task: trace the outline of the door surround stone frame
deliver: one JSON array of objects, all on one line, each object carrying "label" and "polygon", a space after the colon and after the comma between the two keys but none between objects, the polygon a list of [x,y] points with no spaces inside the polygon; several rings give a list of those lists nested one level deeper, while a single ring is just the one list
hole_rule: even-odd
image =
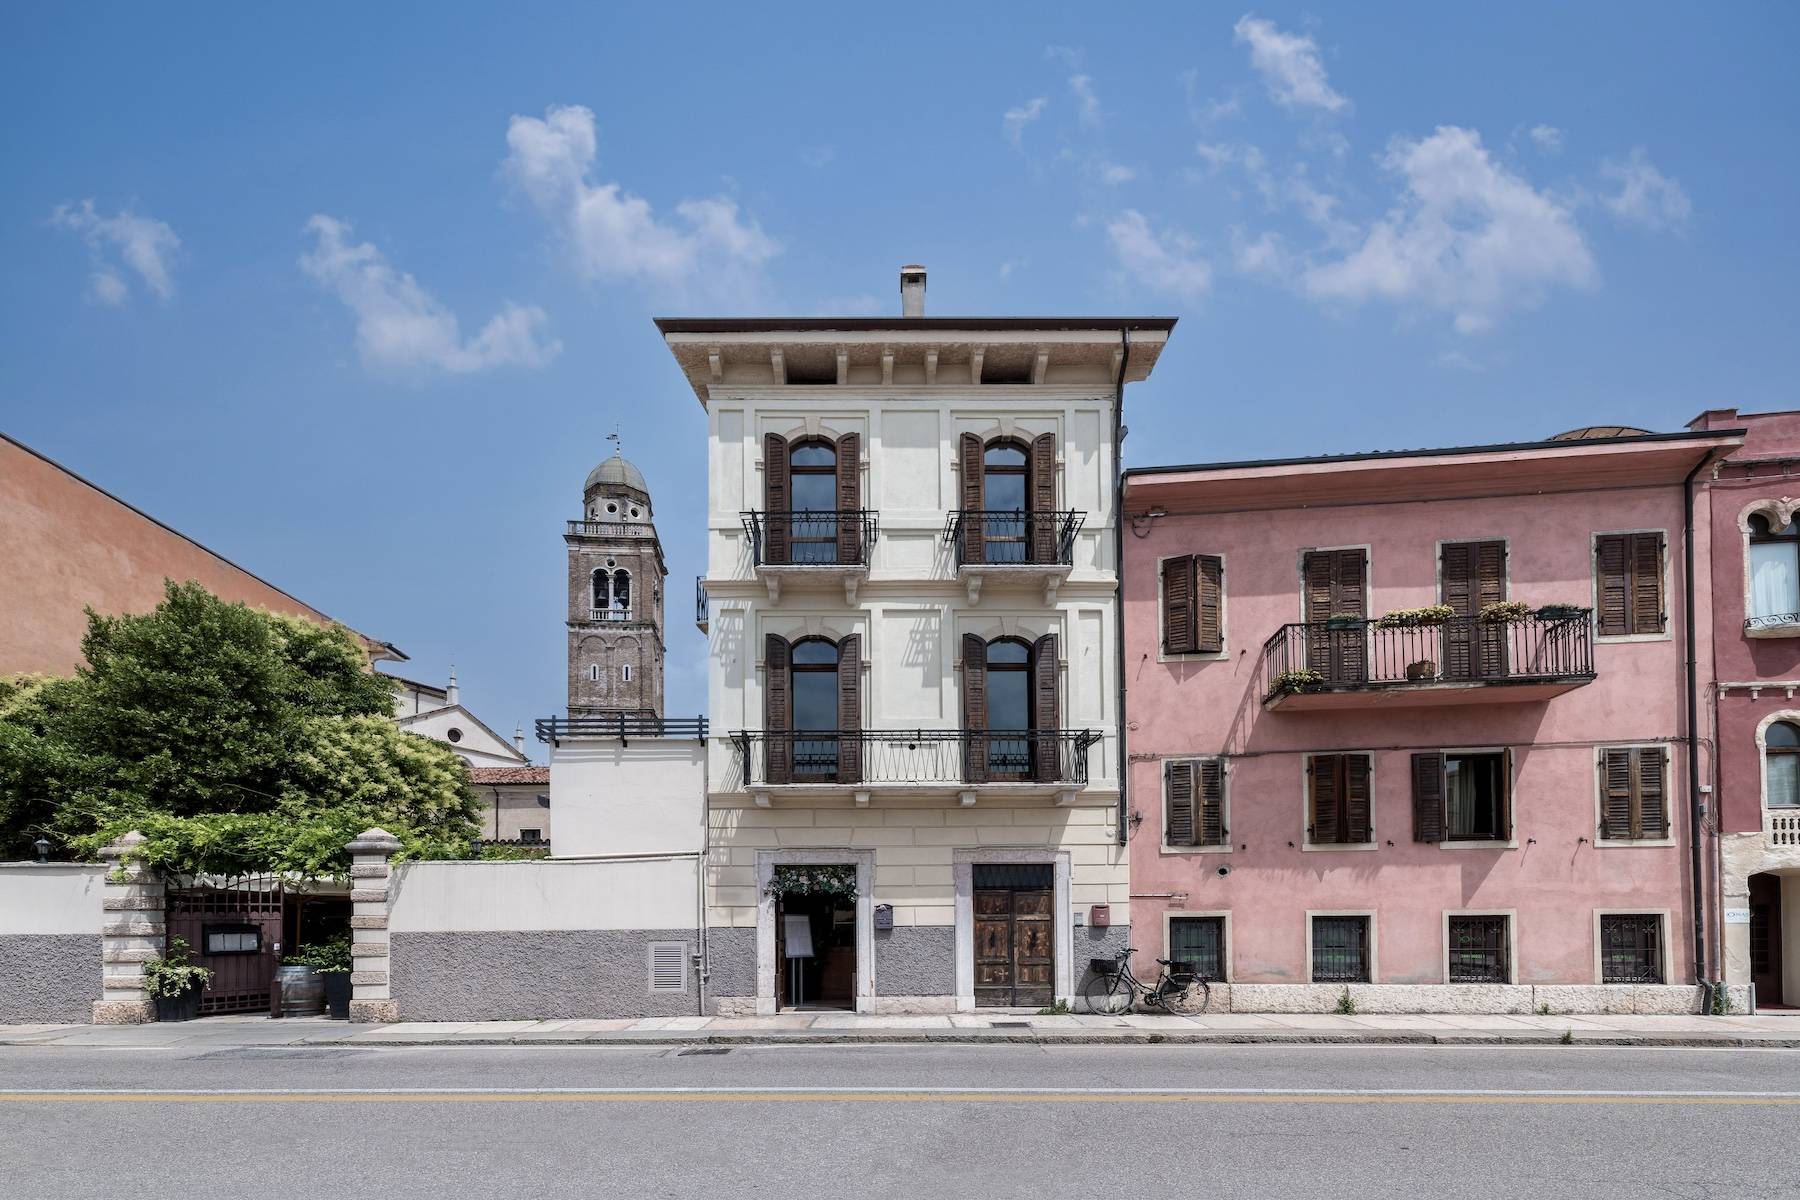
[{"label": "door surround stone frame", "polygon": [[1048,864],[1054,867],[1053,916],[1054,993],[1057,1000],[1073,1003],[1073,963],[1072,910],[1070,906],[1070,852],[1052,847],[984,847],[953,849],[955,945],[956,950],[955,1001],[957,1012],[975,1012],[974,962],[973,867],[977,864]]},{"label": "door surround stone frame", "polygon": [[758,849],[756,861],[757,893],[757,915],[756,1014],[773,1016],[777,1011],[775,947],[775,897],[767,893],[776,865],[849,865],[855,867],[857,894],[855,904],[856,942],[857,959],[855,981],[854,1008],[856,1012],[873,1012],[875,995],[873,949],[873,905],[874,851],[824,848]]}]

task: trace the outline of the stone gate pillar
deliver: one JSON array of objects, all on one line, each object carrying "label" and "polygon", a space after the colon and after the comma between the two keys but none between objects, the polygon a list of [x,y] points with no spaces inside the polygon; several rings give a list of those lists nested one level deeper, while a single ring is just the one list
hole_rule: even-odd
[{"label": "stone gate pillar", "polygon": [[133,852],[147,840],[140,832],[131,831],[100,850],[99,855],[110,867],[102,894],[102,998],[92,1004],[92,1022],[97,1025],[145,1023],[156,1021],[155,1004],[145,991],[143,963],[162,955],[166,930],[164,885],[160,875],[132,858]]},{"label": "stone gate pillar", "polygon": [[348,1018],[354,1022],[392,1022],[398,1019],[390,985],[388,916],[389,858],[401,848],[398,839],[381,828],[371,828],[347,844],[351,857],[352,996]]}]

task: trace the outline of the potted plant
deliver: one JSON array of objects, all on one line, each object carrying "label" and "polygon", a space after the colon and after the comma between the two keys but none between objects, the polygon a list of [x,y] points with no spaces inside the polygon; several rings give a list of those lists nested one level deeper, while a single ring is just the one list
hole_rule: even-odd
[{"label": "potted plant", "polygon": [[1438,604],[1415,609],[1394,610],[1381,616],[1375,623],[1380,628],[1412,627],[1441,625],[1455,615],[1453,609],[1448,605]]},{"label": "potted plant", "polygon": [[1410,663],[1406,669],[1406,677],[1408,681],[1425,681],[1434,680],[1437,675],[1437,665],[1434,660],[1422,659]]},{"label": "potted plant", "polygon": [[284,958],[284,965],[310,967],[322,986],[326,1016],[333,1019],[348,1019],[352,991],[351,976],[353,965],[350,935],[342,934],[331,940],[302,947],[299,953]]},{"label": "potted plant", "polygon": [[1533,614],[1529,605],[1522,601],[1500,601],[1484,605],[1479,612],[1479,620],[1484,623],[1495,624],[1511,623],[1525,620]]},{"label": "potted plant", "polygon": [[1325,682],[1324,675],[1308,667],[1284,672],[1276,676],[1272,685],[1272,691],[1294,694],[1314,690],[1322,686]]},{"label": "potted plant", "polygon": [[184,1021],[194,1019],[198,1014],[200,991],[213,979],[214,971],[191,962],[192,950],[184,938],[171,938],[165,953],[144,963],[145,992],[154,1000],[158,1021]]},{"label": "potted plant", "polygon": [[1585,616],[1588,610],[1583,606],[1568,604],[1547,604],[1539,607],[1535,614],[1540,620],[1551,621],[1559,621],[1576,619]]},{"label": "potted plant", "polygon": [[846,864],[779,864],[774,869],[765,893],[772,896],[795,895],[811,895],[828,896],[849,901],[857,898],[856,867]]}]

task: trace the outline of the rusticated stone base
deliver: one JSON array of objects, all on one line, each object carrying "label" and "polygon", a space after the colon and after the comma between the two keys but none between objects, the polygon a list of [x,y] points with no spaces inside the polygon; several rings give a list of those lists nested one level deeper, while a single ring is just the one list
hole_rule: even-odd
[{"label": "rusticated stone base", "polygon": [[157,1019],[154,1001],[146,999],[133,1001],[114,1001],[100,1000],[93,1003],[91,1020],[94,1025],[120,1025],[154,1023]]},{"label": "rusticated stone base", "polygon": [[398,1020],[396,1002],[392,1000],[353,1000],[349,1004],[348,1019],[354,1023],[392,1023]]}]

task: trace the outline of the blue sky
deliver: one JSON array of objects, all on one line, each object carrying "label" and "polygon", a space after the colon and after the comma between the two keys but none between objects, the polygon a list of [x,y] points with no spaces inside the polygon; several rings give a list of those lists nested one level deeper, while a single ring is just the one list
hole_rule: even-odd
[{"label": "blue sky", "polygon": [[562,525],[614,427],[650,480],[670,565],[670,712],[702,710],[704,644],[690,622],[691,579],[702,567],[704,417],[649,323],[654,314],[897,312],[897,266],[927,263],[932,314],[1175,314],[1183,319],[1154,379],[1128,396],[1129,465],[1532,438],[1591,422],[1675,428],[1705,407],[1792,408],[1797,270],[1794,49],[1800,12],[1790,5],[1017,5],[801,6],[509,5],[48,6],[10,11],[1,43],[0,428],[338,617],[409,651],[408,674],[438,680],[454,658],[470,706],[498,728],[561,708],[564,698]]}]

